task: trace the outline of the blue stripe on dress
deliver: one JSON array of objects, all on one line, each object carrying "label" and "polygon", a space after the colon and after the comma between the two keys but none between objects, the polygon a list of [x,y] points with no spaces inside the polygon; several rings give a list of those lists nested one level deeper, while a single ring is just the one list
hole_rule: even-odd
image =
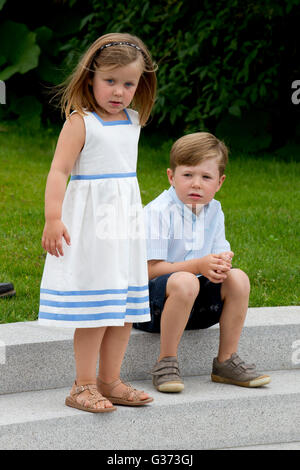
[{"label": "blue stripe on dress", "polygon": [[147,308],[137,309],[126,309],[125,315],[145,315],[150,313],[150,309],[148,306]]},{"label": "blue stripe on dress", "polygon": [[136,298],[130,297],[126,299],[118,299],[99,301],[75,302],[63,302],[40,299],[40,305],[50,306],[64,308],[78,308],[85,307],[89,308],[93,307],[113,305],[126,305],[126,303],[143,303],[149,301],[149,296],[145,297]]},{"label": "blue stripe on dress", "polygon": [[80,314],[76,315],[64,314],[55,314],[48,312],[43,312],[39,311],[39,318],[52,320],[65,321],[90,321],[95,320],[118,319],[123,319],[124,315],[122,312],[112,312],[108,313],[88,314]]},{"label": "blue stripe on dress", "polygon": [[40,311],[39,316],[40,319],[45,319],[61,321],[89,321],[96,320],[119,319],[124,319],[124,316],[127,314],[139,316],[140,315],[145,315],[150,313],[149,307],[144,309],[134,310],[129,309],[125,312],[118,312],[99,313],[89,314],[79,314],[75,315],[67,314],[57,314],[48,312],[44,312]]},{"label": "blue stripe on dress", "polygon": [[66,296],[70,296],[83,295],[81,296],[88,295],[99,295],[112,294],[127,293],[127,289],[111,289],[103,290],[77,291],[60,291],[48,289],[41,288],[39,293],[42,293],[54,295]]},{"label": "blue stripe on dress", "polygon": [[129,290],[132,291],[140,291],[148,289],[148,285],[143,285],[145,286],[128,286],[128,289],[113,289],[95,290],[73,291],[61,291],[50,289],[41,288],[40,291],[42,293],[54,295],[70,296],[83,295],[100,295],[125,293],[126,294]]},{"label": "blue stripe on dress", "polygon": [[86,180],[105,179],[124,178],[135,177],[137,176],[136,172],[130,172],[128,173],[118,173],[106,174],[78,175],[72,175],[70,179],[71,180]]},{"label": "blue stripe on dress", "polygon": [[40,305],[50,306],[62,308],[77,308],[86,307],[88,308],[101,306],[118,305],[126,305],[126,299],[122,300],[118,299],[112,300],[99,301],[77,302],[65,302],[53,301],[41,299],[40,301]]},{"label": "blue stripe on dress", "polygon": [[144,297],[127,297],[127,303],[140,303],[147,302],[149,300],[149,296],[148,295]]},{"label": "blue stripe on dress", "polygon": [[129,285],[128,290],[135,291],[140,291],[148,289],[148,284],[144,286],[130,286]]},{"label": "blue stripe on dress", "polygon": [[[39,318],[44,319],[58,321],[71,321],[76,322],[85,321],[119,319],[123,319],[128,315],[137,316],[148,315],[150,311],[148,304],[149,300],[148,289],[148,285],[142,286],[128,286],[128,289],[112,289],[81,291],[63,291],[40,288],[41,293]],[[81,308],[86,308],[105,307],[108,306],[123,306],[122,312],[115,312],[81,313],[75,313],[76,309]],[[58,308],[65,308],[70,309],[70,313],[58,313],[49,311],[47,312],[43,311],[43,306],[51,307]],[[119,299],[111,299],[99,300],[99,296],[108,295],[110,294],[123,294],[123,298]],[[80,297],[88,295],[98,297],[98,300],[81,301]],[[78,301],[61,301],[67,296],[71,296],[78,297]],[[42,298],[42,294],[50,296],[56,296],[60,299],[51,300]],[[141,297],[134,296],[133,291],[147,294]],[[125,309],[128,304],[134,304],[129,308]],[[147,303],[147,307],[139,305],[143,303]],[[131,296],[126,297],[130,291]]]}]

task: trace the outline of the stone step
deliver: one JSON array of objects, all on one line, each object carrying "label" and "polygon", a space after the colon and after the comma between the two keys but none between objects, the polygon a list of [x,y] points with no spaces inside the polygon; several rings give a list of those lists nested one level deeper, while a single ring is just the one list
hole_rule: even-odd
[{"label": "stone step", "polygon": [[[26,322],[24,323],[4,324],[0,325],[0,394],[16,393],[25,391],[67,387],[73,382],[75,375],[75,367],[73,353],[73,329],[64,329],[39,326],[37,322]],[[298,369],[300,362],[300,306],[284,307],[250,308],[240,341],[239,354],[246,362],[255,363],[260,371],[269,370]],[[181,342],[178,356],[180,365],[181,373],[186,376],[210,374],[213,358],[217,355],[219,336],[219,326],[215,325],[209,329],[193,331],[185,331]],[[159,334],[150,334],[133,329],[122,368],[122,377],[126,380],[145,380],[150,378],[149,372],[157,359],[159,348]]]},{"label": "stone step", "polygon": [[133,386],[149,391],[155,399],[153,403],[143,407],[118,407],[117,411],[105,414],[91,414],[67,407],[63,404],[70,388],[35,391],[0,396],[0,449],[77,449],[130,450],[148,449],[181,450],[221,449],[273,444],[300,442],[300,370],[295,370],[267,372],[272,376],[272,381],[269,385],[256,389],[250,389],[211,382],[210,376],[185,377],[185,390],[179,394],[162,394],[153,389],[149,381],[132,381]]},{"label": "stone step", "polygon": [[291,442],[287,443],[276,443],[261,445],[250,446],[242,447],[237,447],[226,449],[224,450],[300,450],[300,442]]}]

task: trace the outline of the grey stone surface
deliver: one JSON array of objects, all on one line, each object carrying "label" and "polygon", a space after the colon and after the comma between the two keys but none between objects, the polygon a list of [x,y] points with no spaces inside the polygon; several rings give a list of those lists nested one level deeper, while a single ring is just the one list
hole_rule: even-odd
[{"label": "grey stone surface", "polygon": [[300,450],[300,442],[291,442],[289,443],[279,443],[260,445],[252,446],[240,447],[230,448],[226,450],[279,450],[283,451],[288,450]]},{"label": "grey stone surface", "polygon": [[272,382],[267,386],[256,389],[249,389],[210,382],[210,376],[189,377],[185,379],[185,390],[180,394],[162,394],[153,389],[149,381],[133,382],[134,386],[150,392],[155,399],[153,403],[141,408],[119,407],[114,413],[95,415],[66,407],[64,401],[69,389],[58,389],[0,396],[0,449],[166,449],[218,449],[269,444],[300,442],[300,370],[271,372]]},{"label": "grey stone surface", "polygon": [[[75,374],[75,366],[73,354],[73,329],[52,328],[41,326],[36,322],[26,322],[0,325],[0,339],[4,360],[0,361],[0,394],[65,387],[73,382]],[[300,307],[268,307],[266,308],[250,308],[247,317],[240,341],[239,354],[248,362],[255,362],[259,370],[300,369]],[[184,376],[210,374],[212,361],[217,354],[219,337],[219,326],[215,325],[209,329],[193,331],[185,331],[179,347],[179,360],[181,372]],[[133,329],[122,367],[122,375],[125,380],[144,380],[150,378],[149,372],[157,358],[159,350],[159,334],[150,334]],[[292,347],[298,342],[297,350]]]}]

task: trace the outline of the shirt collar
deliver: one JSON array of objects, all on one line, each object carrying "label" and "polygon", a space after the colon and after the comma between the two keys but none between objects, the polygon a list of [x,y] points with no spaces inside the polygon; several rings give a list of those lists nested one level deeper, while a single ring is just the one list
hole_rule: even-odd
[{"label": "shirt collar", "polygon": [[193,213],[191,208],[187,205],[182,202],[178,197],[175,188],[171,186],[168,191],[169,195],[171,198],[175,203],[180,210],[181,211],[181,215],[185,218],[189,218],[189,220],[192,213],[192,219],[193,221],[197,220],[198,217],[202,211],[204,206],[202,208],[198,213],[198,214]]}]

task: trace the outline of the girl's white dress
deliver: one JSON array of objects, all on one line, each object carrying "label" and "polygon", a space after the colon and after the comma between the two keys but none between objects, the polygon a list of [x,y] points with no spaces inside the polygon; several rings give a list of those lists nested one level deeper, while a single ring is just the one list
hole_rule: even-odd
[{"label": "girl's white dress", "polygon": [[104,122],[96,113],[88,112],[84,117],[86,136],[85,144],[75,164],[67,187],[62,209],[62,219],[71,237],[70,247],[63,241],[64,256],[57,257],[47,254],[41,285],[40,296],[39,323],[44,325],[79,328],[110,326],[123,326],[125,322],[144,322],[150,320],[145,236],[140,192],[136,176],[137,152],[140,129],[138,113],[128,108],[126,112],[127,120],[122,121]]}]

